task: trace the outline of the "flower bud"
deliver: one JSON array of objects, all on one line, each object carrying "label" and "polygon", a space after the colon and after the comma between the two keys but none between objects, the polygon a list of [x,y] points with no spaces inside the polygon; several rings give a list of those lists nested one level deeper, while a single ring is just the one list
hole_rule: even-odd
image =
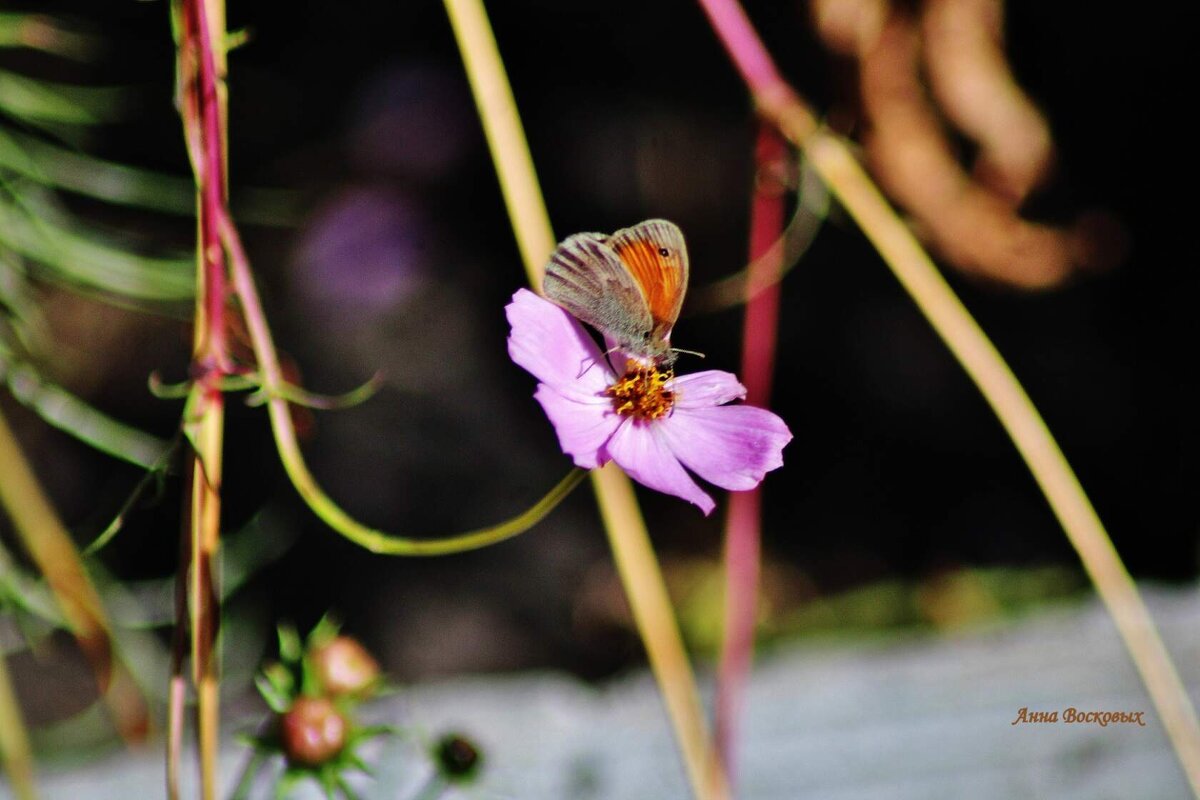
[{"label": "flower bud", "polygon": [[348,728],[347,721],[328,698],[314,698],[301,696],[297,698],[290,709],[281,716],[280,734],[285,754],[291,763],[309,766],[318,766],[327,762],[339,755],[346,743]]},{"label": "flower bud", "polygon": [[462,735],[451,733],[443,736],[436,745],[434,753],[439,771],[447,781],[454,782],[470,780],[478,770],[482,759],[480,752],[474,743]]},{"label": "flower bud", "polygon": [[338,636],[311,652],[310,658],[318,680],[325,693],[333,697],[348,695],[364,696],[370,693],[379,677],[379,665],[363,646],[351,637]]}]

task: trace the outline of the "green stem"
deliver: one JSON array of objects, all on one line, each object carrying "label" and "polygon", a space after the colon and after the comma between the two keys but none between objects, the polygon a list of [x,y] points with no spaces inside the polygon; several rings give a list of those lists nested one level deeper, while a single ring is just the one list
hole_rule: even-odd
[{"label": "green stem", "polygon": [[259,767],[265,759],[264,753],[256,747],[251,753],[243,767],[240,776],[230,800],[247,800]]},{"label": "green stem", "polygon": [[288,476],[300,495],[314,512],[335,530],[366,549],[382,554],[408,556],[436,556],[476,549],[516,536],[539,522],[579,484],[587,473],[575,468],[537,503],[521,514],[497,525],[444,538],[415,539],[392,534],[364,525],[345,512],[325,493],[309,470],[300,449],[286,396],[285,382],[271,333],[262,309],[245,250],[232,220],[226,215],[222,225],[223,240],[230,256],[233,286],[239,298],[259,369],[277,449]]}]

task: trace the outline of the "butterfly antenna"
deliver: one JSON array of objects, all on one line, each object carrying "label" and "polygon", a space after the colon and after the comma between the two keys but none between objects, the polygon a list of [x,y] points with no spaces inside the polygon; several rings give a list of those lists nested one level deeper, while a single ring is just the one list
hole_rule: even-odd
[{"label": "butterfly antenna", "polygon": [[671,352],[677,354],[685,354],[695,356],[699,358],[704,359],[706,355],[702,352],[678,348],[671,348]]}]

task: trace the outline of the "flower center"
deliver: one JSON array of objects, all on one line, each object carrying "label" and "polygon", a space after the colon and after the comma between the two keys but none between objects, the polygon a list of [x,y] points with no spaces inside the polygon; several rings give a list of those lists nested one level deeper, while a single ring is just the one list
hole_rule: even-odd
[{"label": "flower center", "polygon": [[653,420],[662,417],[670,412],[675,402],[674,392],[665,389],[665,384],[674,378],[674,372],[670,368],[660,372],[657,366],[644,364],[633,360],[628,360],[624,376],[606,390],[606,394],[613,398],[613,407],[617,414],[643,420]]}]

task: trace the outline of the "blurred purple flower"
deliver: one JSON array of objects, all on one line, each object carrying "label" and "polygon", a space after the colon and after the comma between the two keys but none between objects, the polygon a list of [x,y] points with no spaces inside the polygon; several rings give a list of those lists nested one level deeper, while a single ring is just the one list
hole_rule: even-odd
[{"label": "blurred purple flower", "polygon": [[708,515],[716,504],[687,471],[726,490],[743,491],[757,487],[767,472],[782,466],[782,449],[793,437],[783,420],[767,410],[744,405],[724,405],[745,397],[745,389],[731,373],[709,370],[680,377],[617,353],[612,360],[625,368],[615,368],[576,319],[557,306],[524,288],[516,292],[506,310],[511,329],[508,346],[511,358],[540,381],[535,396],[552,422],[561,446],[579,468],[596,468],[612,460],[644,486],[688,500]]},{"label": "blurred purple flower", "polygon": [[427,244],[430,232],[428,223],[418,204],[405,193],[379,187],[351,187],[339,194],[316,213],[301,238],[295,258],[296,279],[307,300],[339,316],[372,315],[391,311],[413,291],[427,272],[430,259]]}]

